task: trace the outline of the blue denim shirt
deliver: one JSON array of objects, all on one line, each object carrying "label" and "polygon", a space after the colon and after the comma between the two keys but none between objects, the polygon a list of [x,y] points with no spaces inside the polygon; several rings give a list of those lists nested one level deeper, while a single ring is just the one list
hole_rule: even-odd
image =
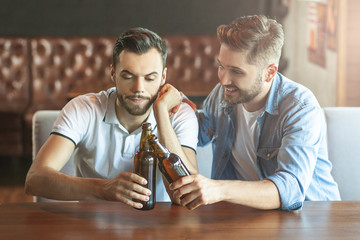
[{"label": "blue denim shirt", "polygon": [[[275,183],[280,194],[282,210],[293,210],[301,208],[304,200],[341,200],[337,185],[330,173],[332,166],[328,158],[326,134],[326,124],[323,113],[314,95],[305,87],[290,80],[278,73],[273,81],[264,111],[257,119],[258,125],[256,135],[257,163],[257,171],[260,179],[268,179]],[[199,138],[199,145],[203,146],[212,140],[213,155],[212,178],[233,180],[237,179],[236,171],[230,160],[232,147],[235,133],[236,109],[235,105],[228,105],[223,99],[223,88],[219,83],[204,101],[204,110],[198,113],[200,127]]]}]

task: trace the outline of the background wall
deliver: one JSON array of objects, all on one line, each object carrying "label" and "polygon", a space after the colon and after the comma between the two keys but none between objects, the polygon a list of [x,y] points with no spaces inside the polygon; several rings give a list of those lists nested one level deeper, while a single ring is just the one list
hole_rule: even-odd
[{"label": "background wall", "polygon": [[154,1],[138,0],[43,0],[32,1],[24,0],[0,0],[0,36],[114,36],[131,27],[142,26],[153,30],[161,35],[191,35],[204,34],[215,35],[217,25],[229,23],[238,16],[253,14],[263,14],[274,17],[283,22],[286,38],[283,57],[287,60],[285,69],[281,69],[282,73],[292,79],[310,88],[314,93],[323,107],[336,105],[336,85],[337,53],[327,50],[326,67],[323,68],[309,61],[307,54],[307,22],[308,2],[291,0],[289,9],[283,7],[282,0],[225,0],[221,1],[215,0],[183,0],[179,1],[167,0],[158,0]]},{"label": "background wall", "polygon": [[310,61],[308,57],[308,10],[309,2],[292,0],[291,3],[288,14],[284,20],[285,43],[283,56],[288,59],[289,59],[287,69],[282,73],[291,79],[304,85],[313,91],[319,102],[322,107],[331,106],[336,106],[336,92],[337,70],[337,53],[326,48],[326,66],[324,68]]},{"label": "background wall", "polygon": [[117,35],[130,27],[135,27],[140,26],[149,28],[159,34],[215,34],[217,25],[229,23],[237,17],[243,15],[261,13],[263,9],[264,2],[269,0],[189,0],[173,1],[175,0],[157,0],[153,1],[145,0],[38,0],[34,1],[24,0],[0,0],[0,36],[12,36],[16,35],[25,36],[39,36],[44,35],[48,36],[57,35],[64,36],[83,35],[87,36],[92,35]]}]

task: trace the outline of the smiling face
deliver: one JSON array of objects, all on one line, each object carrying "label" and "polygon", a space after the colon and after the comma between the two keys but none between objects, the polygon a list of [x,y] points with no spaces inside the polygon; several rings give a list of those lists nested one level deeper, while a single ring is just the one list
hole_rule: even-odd
[{"label": "smiling face", "polygon": [[222,44],[220,48],[218,59],[218,74],[221,85],[224,87],[224,100],[231,104],[246,103],[250,102],[258,97],[264,90],[265,83],[262,72],[258,66],[248,63],[246,57],[246,53],[240,51],[236,51],[232,49],[226,44]]},{"label": "smiling face", "polygon": [[137,116],[141,116],[145,114],[149,114],[150,108],[153,102],[155,101],[161,86],[165,83],[166,73],[166,67],[164,70],[162,59],[160,53],[155,48],[151,48],[149,51],[143,54],[138,54],[125,50],[120,53],[118,62],[115,69],[112,69],[112,78],[116,85],[117,97],[117,107],[120,111],[124,111],[131,115]]}]

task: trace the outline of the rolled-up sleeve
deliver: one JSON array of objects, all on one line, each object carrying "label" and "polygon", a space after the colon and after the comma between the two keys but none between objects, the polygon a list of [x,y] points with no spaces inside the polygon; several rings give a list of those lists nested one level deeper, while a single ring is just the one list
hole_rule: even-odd
[{"label": "rolled-up sleeve", "polygon": [[281,198],[281,209],[286,210],[293,210],[300,209],[305,199],[305,194],[312,180],[320,146],[326,135],[326,127],[324,117],[320,108],[316,106],[304,106],[287,116],[282,129],[282,136],[283,136],[277,158],[277,168],[274,174],[268,177],[277,187]]}]

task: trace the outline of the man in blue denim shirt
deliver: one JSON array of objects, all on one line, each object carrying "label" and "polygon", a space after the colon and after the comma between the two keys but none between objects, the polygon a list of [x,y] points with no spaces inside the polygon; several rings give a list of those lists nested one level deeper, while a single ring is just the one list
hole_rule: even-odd
[{"label": "man in blue denim shirt", "polygon": [[291,210],[300,209],[304,200],[340,200],[338,188],[330,173],[332,166],[328,159],[326,136],[326,123],[320,107],[315,97],[307,88],[288,79],[277,72],[284,36],[281,25],[275,21],[262,16],[250,16],[237,19],[233,23],[219,27],[217,33],[218,39],[221,45],[218,60],[218,73],[220,82],[205,100],[203,111],[198,113],[200,125],[199,142],[204,145],[211,141],[213,146],[212,180],[198,174],[185,177],[170,185],[176,198],[181,198],[181,205],[193,209],[201,205],[210,204],[221,201],[226,201],[261,209],[276,209]]}]

